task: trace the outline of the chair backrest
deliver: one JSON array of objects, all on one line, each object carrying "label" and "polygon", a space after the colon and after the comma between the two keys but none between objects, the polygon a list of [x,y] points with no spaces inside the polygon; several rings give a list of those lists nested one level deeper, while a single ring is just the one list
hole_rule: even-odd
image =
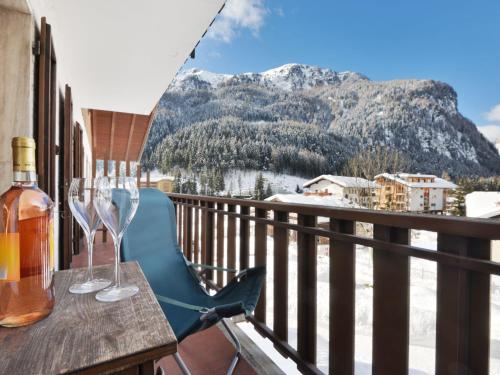
[{"label": "chair backrest", "polygon": [[[185,298],[186,294],[199,293],[206,295],[189,269],[180,248],[177,244],[175,210],[172,201],[161,191],[151,188],[140,189],[138,209],[122,240],[121,249],[121,261],[138,261],[147,279],[155,293],[173,298]],[[121,200],[114,194],[123,194],[117,189],[113,194],[113,199],[117,205]]]}]

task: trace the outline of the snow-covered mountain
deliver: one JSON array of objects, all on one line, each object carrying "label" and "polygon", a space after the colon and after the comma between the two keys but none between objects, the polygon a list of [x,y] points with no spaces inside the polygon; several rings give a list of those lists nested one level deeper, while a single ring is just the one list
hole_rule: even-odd
[{"label": "snow-covered mountain", "polygon": [[412,172],[441,174],[445,170],[452,176],[467,175],[500,175],[500,156],[495,146],[482,135],[474,124],[459,112],[457,94],[450,85],[438,81],[413,79],[385,81],[373,81],[361,74],[353,72],[336,72],[332,70],[303,64],[287,64],[261,73],[221,74],[195,69],[181,72],[161,99],[142,162],[149,167],[176,166],[199,168],[205,166],[224,169],[239,168],[261,169],[310,177],[315,174],[340,172],[346,161],[361,150],[379,147],[398,151],[409,161]]},{"label": "snow-covered mountain", "polygon": [[270,88],[280,89],[285,91],[302,90],[309,89],[315,87],[329,85],[338,85],[347,81],[367,80],[367,78],[360,74],[348,71],[342,72],[336,72],[332,70],[308,65],[291,63],[259,73],[223,74],[213,73],[195,68],[183,71],[179,73],[172,83],[171,88],[172,91],[184,91],[196,88],[217,88],[221,85],[254,84]]}]

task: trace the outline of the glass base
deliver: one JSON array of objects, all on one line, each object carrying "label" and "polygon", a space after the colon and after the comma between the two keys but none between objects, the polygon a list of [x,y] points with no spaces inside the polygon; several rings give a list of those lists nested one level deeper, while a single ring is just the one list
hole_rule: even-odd
[{"label": "glass base", "polygon": [[111,281],[104,279],[94,279],[81,283],[73,284],[69,289],[69,293],[79,294],[83,294],[90,293],[101,290],[107,287],[111,284]]},{"label": "glass base", "polygon": [[122,300],[130,297],[138,293],[139,289],[136,285],[128,284],[121,284],[119,287],[115,285],[102,290],[96,294],[96,300],[103,302],[113,302]]}]

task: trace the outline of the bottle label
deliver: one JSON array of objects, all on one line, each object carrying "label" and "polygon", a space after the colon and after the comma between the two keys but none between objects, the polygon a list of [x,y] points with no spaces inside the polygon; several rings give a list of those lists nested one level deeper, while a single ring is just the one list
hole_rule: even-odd
[{"label": "bottle label", "polygon": [[0,281],[20,281],[20,258],[19,233],[0,233]]}]

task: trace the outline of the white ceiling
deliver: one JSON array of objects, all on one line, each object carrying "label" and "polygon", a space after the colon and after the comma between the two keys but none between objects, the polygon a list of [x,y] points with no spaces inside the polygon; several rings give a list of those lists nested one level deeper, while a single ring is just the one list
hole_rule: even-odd
[{"label": "white ceiling", "polygon": [[90,108],[145,114],[150,113],[192,50],[221,8],[225,0],[28,0],[38,23],[43,15],[52,27],[53,38],[58,62],[58,73],[61,84],[67,83],[72,87],[75,109]]}]

